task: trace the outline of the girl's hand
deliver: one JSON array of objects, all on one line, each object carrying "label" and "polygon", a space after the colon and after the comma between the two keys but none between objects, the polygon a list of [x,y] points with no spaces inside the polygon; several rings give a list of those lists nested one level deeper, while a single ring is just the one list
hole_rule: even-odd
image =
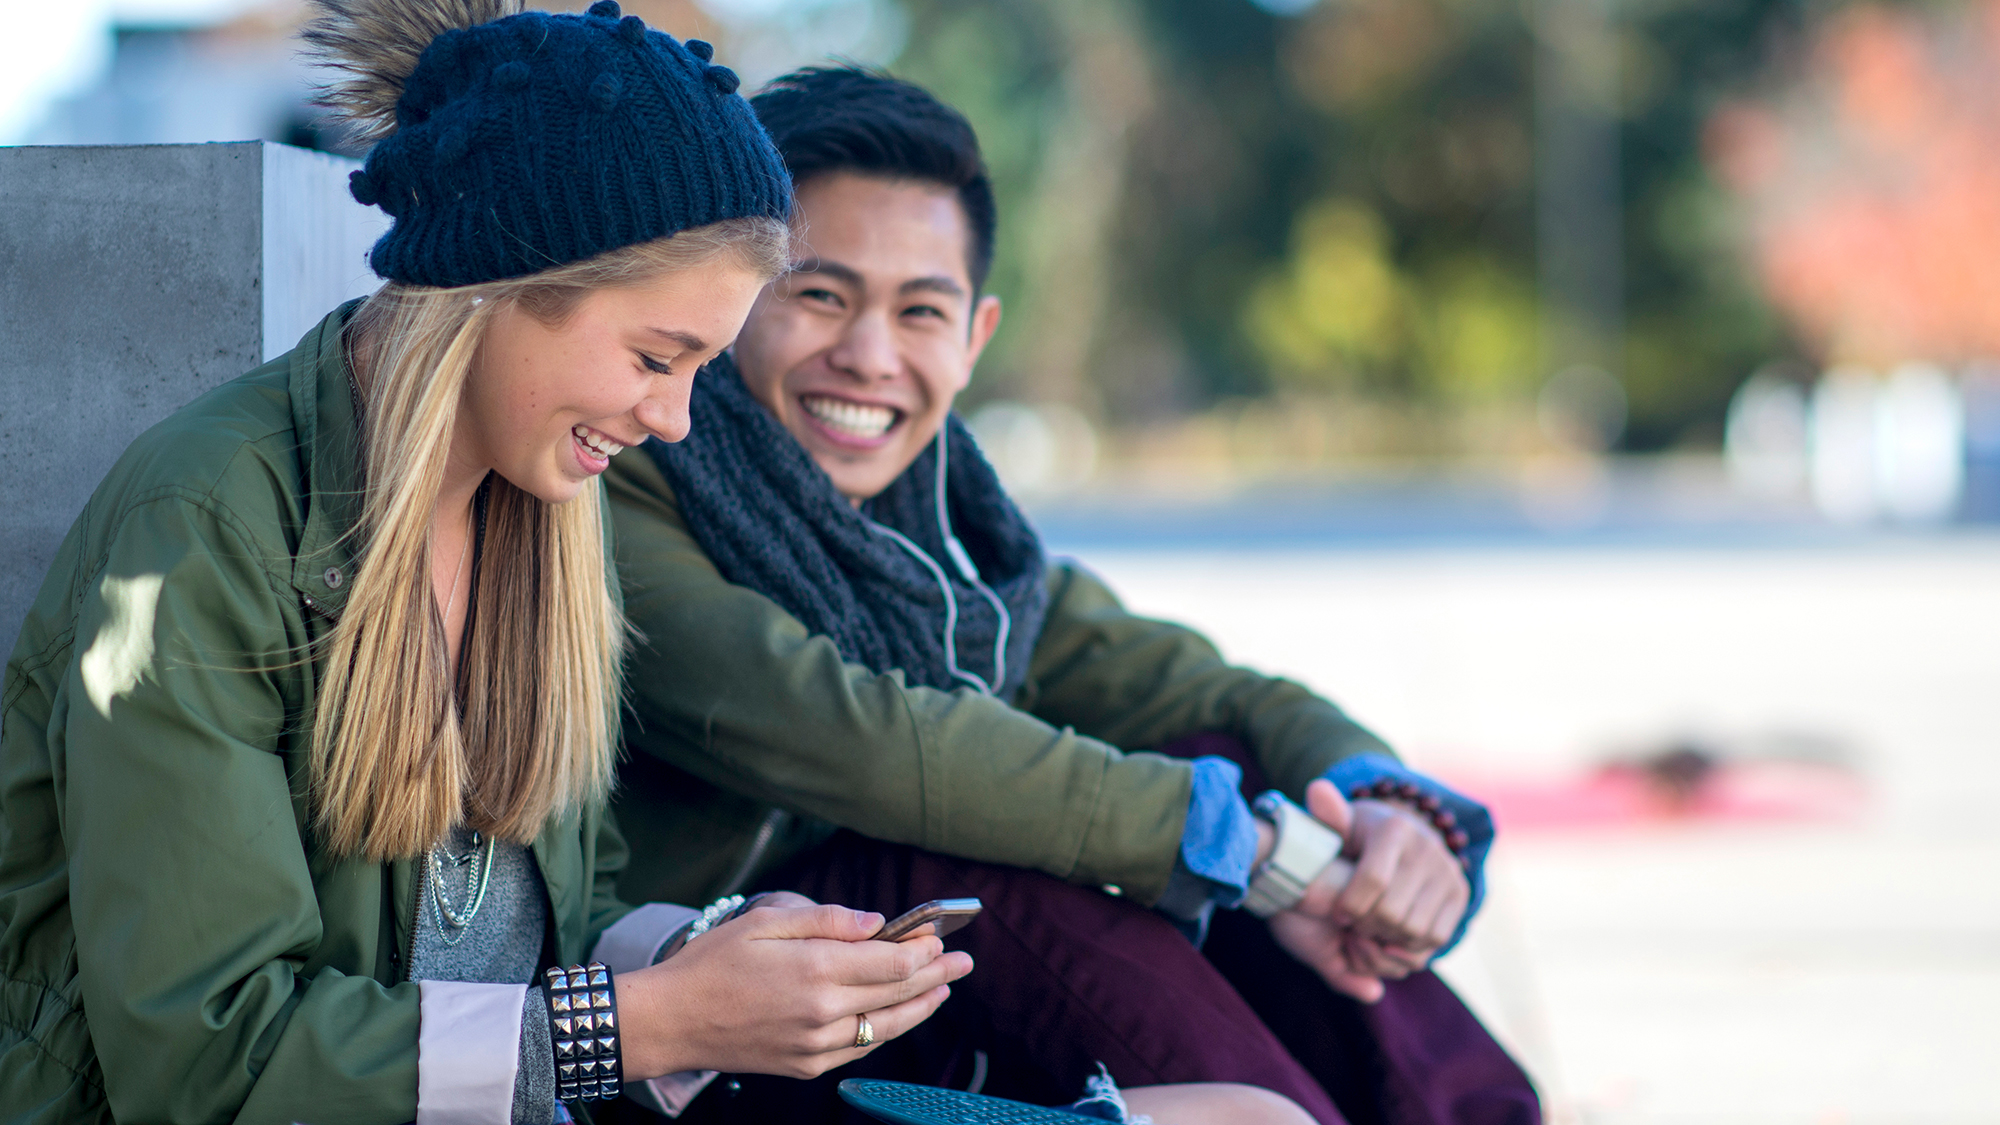
[{"label": "girl's hand", "polygon": [[863,1013],[872,1025],[876,1045],[901,1035],[932,1014],[949,994],[948,984],[972,970],[972,959],[963,952],[944,953],[939,939],[928,937],[893,943],[865,940],[883,924],[882,915],[834,906],[773,906],[769,898],[742,916],[714,928],[662,963],[617,977],[619,1008],[624,1027],[623,1066],[629,1081],[689,1070],[714,1070],[811,1078],[873,1050],[854,1046]]}]

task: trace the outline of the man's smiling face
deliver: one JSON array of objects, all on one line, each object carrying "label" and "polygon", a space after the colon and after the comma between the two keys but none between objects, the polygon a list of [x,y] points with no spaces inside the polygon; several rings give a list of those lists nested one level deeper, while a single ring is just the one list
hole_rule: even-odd
[{"label": "man's smiling face", "polygon": [[812,178],[798,188],[796,216],[803,242],[800,267],[762,292],[735,346],[736,360],[749,390],[795,436],[851,502],[860,503],[887,488],[935,437],[1000,320],[1000,302],[992,295],[974,300],[968,265],[968,224],[955,191],[943,185],[835,172]]}]

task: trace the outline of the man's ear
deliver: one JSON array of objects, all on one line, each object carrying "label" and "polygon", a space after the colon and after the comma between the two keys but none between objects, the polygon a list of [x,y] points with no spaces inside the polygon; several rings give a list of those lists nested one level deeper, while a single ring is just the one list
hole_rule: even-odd
[{"label": "man's ear", "polygon": [[985,347],[997,330],[1002,318],[1002,303],[997,295],[988,294],[980,298],[975,304],[970,321],[970,344],[968,352],[968,379],[971,370],[976,364]]}]

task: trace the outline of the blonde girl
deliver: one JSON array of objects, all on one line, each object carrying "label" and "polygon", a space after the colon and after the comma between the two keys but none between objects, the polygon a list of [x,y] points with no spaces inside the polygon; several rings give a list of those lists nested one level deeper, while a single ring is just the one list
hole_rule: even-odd
[{"label": "blonde girl", "polygon": [[327,0],[308,38],[348,75],[333,97],[377,142],[353,189],[396,219],[371,259],[388,284],[364,303],[335,310],[291,352],[185,407],[128,448],[67,536],[7,666],[0,715],[0,1118],[10,1121],[547,1122],[621,1092],[673,1110],[721,1069],[808,1076],[857,1057],[929,1015],[970,962],[929,940],[866,942],[880,918],[826,905],[754,910],[653,963],[694,912],[659,904],[632,910],[611,893],[624,848],[602,811],[614,757],[623,621],[608,570],[598,475],[621,446],[683,436],[690,380],[736,334],[759,288],[784,266],[790,186],[763,133],[704,43],[674,41],[601,2],[582,16],[516,12],[509,0]]}]

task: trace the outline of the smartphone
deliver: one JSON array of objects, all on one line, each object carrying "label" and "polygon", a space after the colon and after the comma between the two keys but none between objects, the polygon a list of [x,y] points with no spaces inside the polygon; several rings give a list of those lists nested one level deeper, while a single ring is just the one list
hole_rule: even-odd
[{"label": "smartphone", "polygon": [[886,923],[874,936],[874,940],[895,941],[933,934],[941,938],[953,932],[972,920],[983,909],[979,898],[956,898],[930,901],[913,908],[900,916]]}]

